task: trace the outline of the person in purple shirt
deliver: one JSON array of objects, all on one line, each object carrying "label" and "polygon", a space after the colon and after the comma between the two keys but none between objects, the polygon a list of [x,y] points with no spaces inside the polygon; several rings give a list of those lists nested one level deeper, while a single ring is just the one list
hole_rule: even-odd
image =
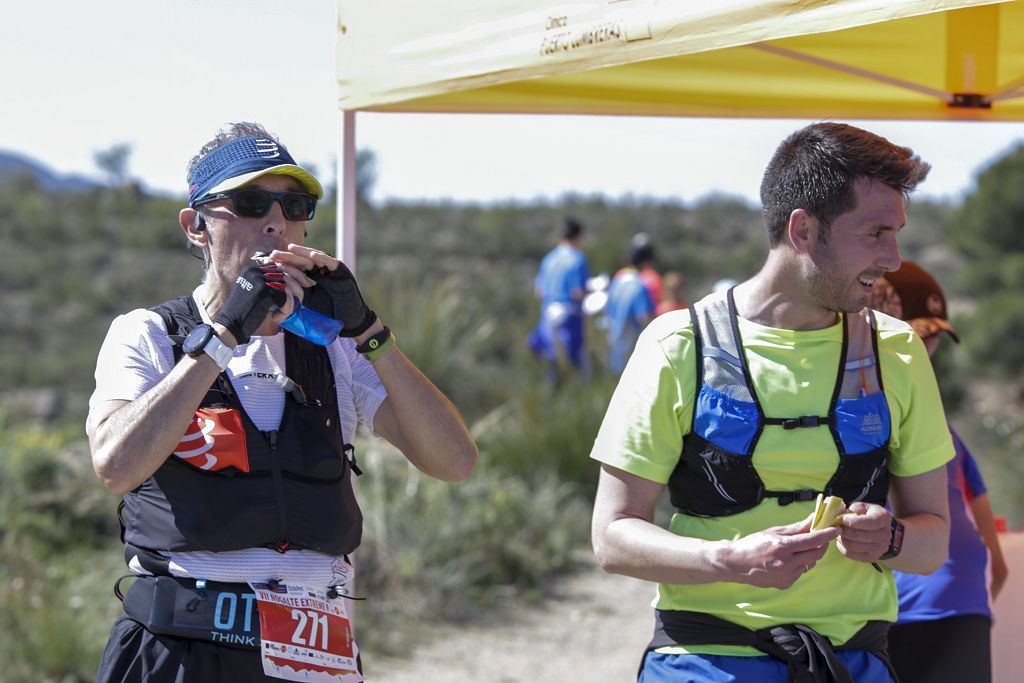
[{"label": "person in purple shirt", "polygon": [[576,219],[566,218],[560,243],[544,257],[535,280],[535,291],[541,303],[539,322],[526,340],[534,355],[547,363],[549,380],[556,381],[566,361],[575,370],[585,370],[584,317],[582,308],[589,272],[587,259],[580,249],[584,226]]},{"label": "person in purple shirt", "polygon": [[[984,481],[972,454],[950,426],[956,453],[956,457],[947,464],[950,524],[949,559],[932,575],[919,575],[894,572],[899,598],[899,616],[889,635],[889,653],[901,683],[986,682],[991,680],[991,599],[995,599],[1007,579],[1008,569],[1002,554]],[[943,331],[958,343],[959,339],[948,320],[944,294],[937,281],[916,263],[904,261],[900,269],[877,281],[871,307],[909,322],[923,341],[930,356],[937,350]],[[991,555],[991,585],[986,585],[986,566]]]}]

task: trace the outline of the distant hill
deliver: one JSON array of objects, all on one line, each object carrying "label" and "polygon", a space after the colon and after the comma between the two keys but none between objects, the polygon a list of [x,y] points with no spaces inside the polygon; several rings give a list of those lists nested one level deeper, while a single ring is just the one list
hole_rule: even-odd
[{"label": "distant hill", "polygon": [[4,150],[0,150],[0,182],[7,176],[27,173],[36,177],[42,188],[48,191],[78,191],[90,189],[100,185],[97,182],[79,175],[65,175],[59,174],[40,162],[17,153]]}]

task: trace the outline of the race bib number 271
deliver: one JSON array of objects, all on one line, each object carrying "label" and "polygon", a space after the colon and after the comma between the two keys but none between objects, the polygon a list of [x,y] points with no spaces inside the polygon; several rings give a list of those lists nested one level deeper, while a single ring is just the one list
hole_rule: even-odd
[{"label": "race bib number 271", "polygon": [[253,582],[249,584],[257,596],[262,639],[261,650],[264,672],[268,676],[291,681],[321,681],[333,683],[357,683],[364,679],[357,669],[356,656],[357,652],[343,598],[328,599],[324,593],[305,586],[277,584],[271,585]]}]

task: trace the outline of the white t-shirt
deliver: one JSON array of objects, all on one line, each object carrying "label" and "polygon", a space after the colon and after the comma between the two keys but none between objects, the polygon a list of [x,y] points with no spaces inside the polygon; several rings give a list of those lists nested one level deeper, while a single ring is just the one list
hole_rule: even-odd
[{"label": "white t-shirt", "polygon": [[[90,416],[95,406],[109,400],[133,401],[149,391],[169,373],[174,365],[173,348],[161,316],[146,309],[137,309],[114,319],[98,355],[95,375],[96,388],[90,399]],[[264,547],[218,553],[203,551],[171,554],[172,574],[230,582],[277,580],[316,586],[336,585],[347,582],[347,564],[333,557],[312,551],[290,551],[282,554]],[[245,411],[260,430],[266,431],[278,428],[284,409],[286,395],[274,378],[285,369],[284,332],[271,336],[253,336],[249,343],[237,346],[226,371]],[[361,423],[372,433],[375,413],[388,394],[372,364],[356,352],[354,340],[339,338],[327,348],[335,379],[340,424],[345,441],[352,443],[357,424]],[[201,284],[192,295],[198,302],[203,300]],[[203,306],[198,305],[203,321],[212,323]],[[91,434],[94,426],[87,420],[86,431]]]}]

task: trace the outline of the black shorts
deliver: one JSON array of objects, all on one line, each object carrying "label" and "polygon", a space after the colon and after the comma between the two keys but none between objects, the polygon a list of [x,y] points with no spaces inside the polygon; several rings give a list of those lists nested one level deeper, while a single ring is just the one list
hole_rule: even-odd
[{"label": "black shorts", "polygon": [[96,683],[234,683],[242,681],[261,681],[281,683],[281,679],[266,676],[263,672],[260,651],[227,647],[204,641],[154,634],[125,614],[115,621],[97,673]]},{"label": "black shorts", "polygon": [[889,630],[889,651],[892,663],[899,677],[900,683],[989,683],[991,679],[991,619],[982,615],[965,615],[942,619],[894,625]]}]

